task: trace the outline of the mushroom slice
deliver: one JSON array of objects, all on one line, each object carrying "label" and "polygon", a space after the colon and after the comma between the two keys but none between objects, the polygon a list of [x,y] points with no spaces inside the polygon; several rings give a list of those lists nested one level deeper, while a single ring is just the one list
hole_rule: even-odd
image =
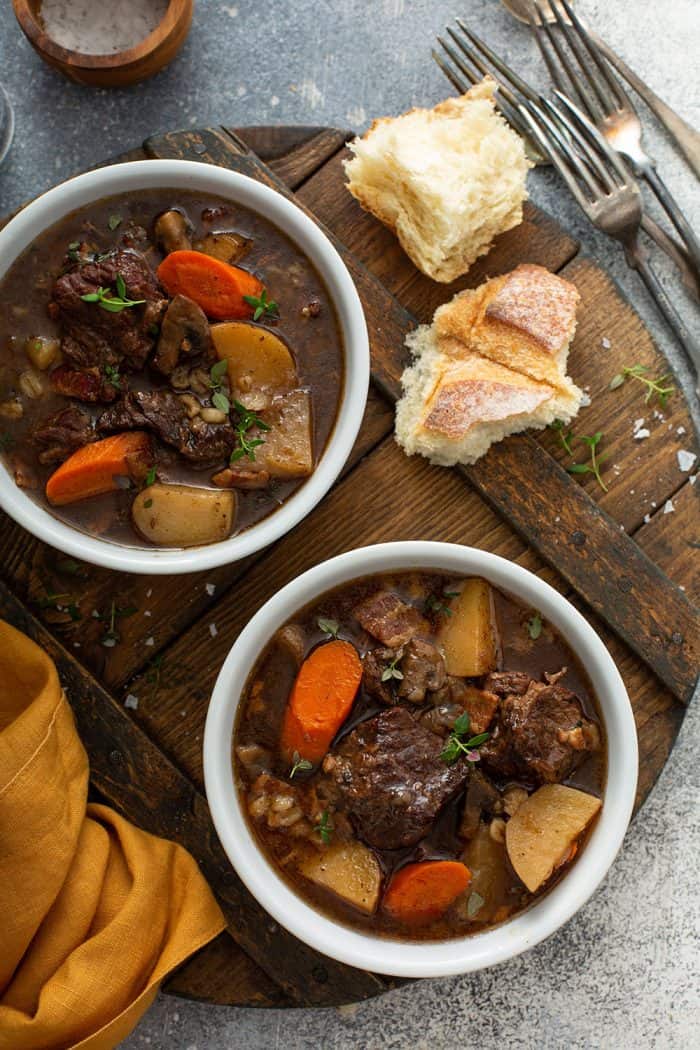
[{"label": "mushroom slice", "polygon": [[171,209],[160,214],[155,222],[155,236],[159,245],[166,254],[179,250],[191,250],[192,246],[191,239],[191,224],[183,213],[175,209]]},{"label": "mushroom slice", "polygon": [[253,243],[252,239],[237,233],[236,232],[222,232],[210,233],[194,243],[194,249],[229,264],[237,263],[246,255],[251,248]]},{"label": "mushroom slice", "polygon": [[170,375],[181,362],[181,357],[189,360],[200,356],[206,359],[211,356],[212,348],[209,324],[205,314],[197,303],[182,295],[176,295],[170,303],[163,318],[156,351],[153,360],[153,366],[164,375]]}]

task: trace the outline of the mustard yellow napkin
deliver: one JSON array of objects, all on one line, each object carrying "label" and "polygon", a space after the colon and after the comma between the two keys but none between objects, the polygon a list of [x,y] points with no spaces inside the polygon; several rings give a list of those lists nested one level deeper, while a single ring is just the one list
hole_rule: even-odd
[{"label": "mustard yellow napkin", "polygon": [[155,997],[159,984],[168,972],[221,931],[224,918],[194,859],[182,847],[139,830],[106,806],[87,804],[88,762],[53,662],[35,643],[9,625],[0,620],[0,1050],[64,1050],[68,1048],[107,1050],[125,1038]]}]

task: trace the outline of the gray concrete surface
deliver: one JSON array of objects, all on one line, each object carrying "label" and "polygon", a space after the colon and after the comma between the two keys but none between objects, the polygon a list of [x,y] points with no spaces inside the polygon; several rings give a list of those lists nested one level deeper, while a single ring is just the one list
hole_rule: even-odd
[{"label": "gray concrete surface", "polygon": [[[474,976],[420,983],[359,1007],[344,1010],[268,1012],[207,1007],[162,996],[124,1046],[129,1049],[205,1050],[283,1048],[456,1048],[474,1042],[482,1048],[596,1048],[615,1050],[700,1046],[697,861],[699,847],[697,741],[700,717],[696,706],[689,714],[673,755],[644,811],[630,830],[624,850],[595,898],[557,936],[516,961]],[[197,0],[193,30],[178,61],[152,81],[123,91],[102,91],[72,85],[38,61],[14,22],[10,0],[0,0],[0,76],[14,103],[18,125],[13,151],[0,173],[0,213],[65,177],[129,147],[155,131],[207,123],[330,122],[362,130],[373,116],[439,100],[447,87],[428,56],[432,39],[448,19],[461,15],[531,78],[541,77],[535,44],[494,0],[271,0],[267,2]],[[580,0],[580,6],[606,39],[686,118],[700,127],[700,21],[696,0]],[[647,321],[687,389],[690,374],[635,276],[628,272],[617,247],[592,234],[552,173],[539,171],[531,177],[531,198],[558,218],[612,274]],[[700,225],[700,200],[695,179],[641,103],[650,149],[697,229]],[[659,273],[689,323],[700,333],[698,318],[665,260],[659,261]]]}]

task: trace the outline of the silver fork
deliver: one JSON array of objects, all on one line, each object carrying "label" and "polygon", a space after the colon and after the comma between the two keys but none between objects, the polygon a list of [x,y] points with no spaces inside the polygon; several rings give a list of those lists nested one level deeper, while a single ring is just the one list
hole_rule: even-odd
[{"label": "silver fork", "polygon": [[[539,149],[550,158],[590,222],[604,233],[622,244],[629,265],[638,271],[651,295],[691,362],[696,376],[696,393],[700,398],[700,348],[668,297],[650,264],[639,237],[643,214],[642,198],[637,182],[618,154],[589,120],[568,98],[557,91],[557,104],[552,103],[538,95],[471,31],[460,22],[460,27],[475,46],[470,48],[453,30],[447,30],[460,48],[461,55],[474,65],[475,73],[452,47],[439,37],[439,42],[463,75],[472,83],[477,83],[485,73],[492,73],[480,54],[500,71],[507,71],[508,80],[523,97],[523,102],[503,83],[499,82],[500,102],[504,115],[520,129],[524,129]],[[464,91],[459,78],[438,53],[432,55],[454,85]]]},{"label": "silver fork", "polygon": [[[528,8],[530,24],[552,79],[559,91],[571,99],[590,118],[613,148],[627,158],[636,174],[647,182],[666,211],[684,242],[696,268],[700,270],[700,242],[658,172],[654,160],[645,152],[642,141],[642,126],[629,96],[612,72],[608,63],[567,0],[531,0]],[[547,17],[548,10],[552,11],[561,37]],[[567,46],[562,46],[562,36]]]},{"label": "silver fork", "polygon": [[[526,139],[532,159],[539,163],[549,159],[533,141],[529,128],[518,109],[520,96],[536,104],[540,95],[520,77],[458,17],[456,21],[461,33],[448,26],[446,30],[459,50],[458,52],[440,36],[438,41],[458,71],[445,62],[440,54],[433,50],[432,56],[454,87],[462,93],[471,85],[478,83],[483,75],[489,74],[495,78],[498,84],[497,102],[501,111],[508,121]],[[694,266],[684,246],[671,237],[643,210],[641,225],[644,231],[662,249],[678,268],[686,289],[697,303],[700,299],[700,270]],[[473,71],[463,60],[467,59],[478,72]],[[504,84],[505,79],[513,91]]]}]

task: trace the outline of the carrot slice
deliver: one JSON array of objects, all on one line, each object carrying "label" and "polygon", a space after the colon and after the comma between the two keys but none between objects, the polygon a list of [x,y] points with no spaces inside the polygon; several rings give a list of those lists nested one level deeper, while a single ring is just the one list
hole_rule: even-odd
[{"label": "carrot slice", "polygon": [[135,458],[150,457],[151,442],[148,433],[133,431],[114,435],[84,446],[71,455],[49,478],[46,485],[46,497],[52,505],[63,505],[114,490],[118,487],[115,476],[131,476]]},{"label": "carrot slice", "polygon": [[253,316],[254,308],[243,299],[244,295],[259,297],[264,287],[258,278],[244,270],[198,251],[188,250],[180,250],[169,253],[158,268],[157,273],[159,281],[171,296],[181,294],[195,301],[208,317],[219,320],[249,318]]},{"label": "carrot slice", "polygon": [[465,865],[457,861],[426,861],[407,865],[399,870],[391,879],[383,901],[383,908],[397,921],[407,925],[417,926],[424,925],[440,917],[467,887],[471,879],[471,873]]},{"label": "carrot slice", "polygon": [[301,758],[314,762],[320,761],[326,753],[333,738],[351,710],[362,676],[362,665],[356,649],[348,641],[334,640],[317,647],[305,660],[300,669],[291,692],[285,714],[280,743],[282,752],[289,761],[297,751]]}]

